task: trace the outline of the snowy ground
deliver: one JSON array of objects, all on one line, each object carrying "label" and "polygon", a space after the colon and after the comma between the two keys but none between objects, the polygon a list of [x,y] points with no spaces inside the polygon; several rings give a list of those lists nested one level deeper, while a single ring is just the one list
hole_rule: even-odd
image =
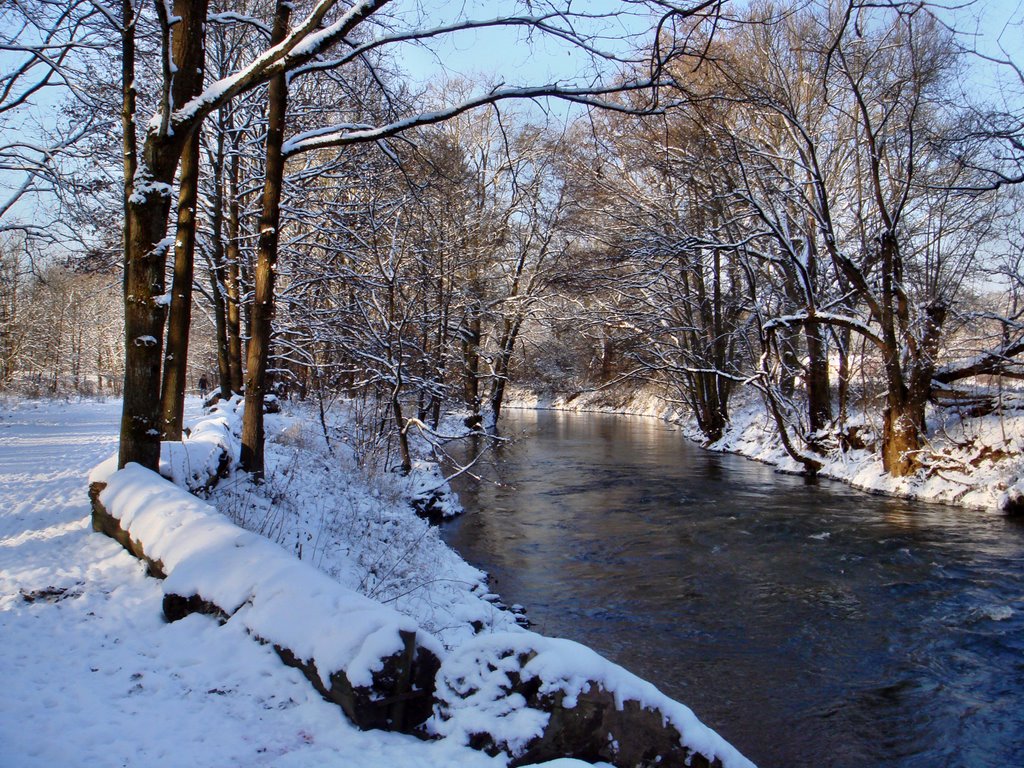
[{"label": "snowy ground", "polygon": [[[115,449],[120,402],[0,402],[0,633],[5,645],[0,660],[0,767],[15,768],[34,766],[217,766],[451,766],[504,768],[508,758],[488,756],[463,745],[485,715],[496,728],[515,722],[517,738],[530,738],[538,726],[534,712],[500,703],[498,714],[466,709],[448,723],[446,738],[430,742],[392,733],[358,731],[335,706],[324,702],[297,670],[284,666],[270,647],[253,642],[240,621],[222,624],[198,614],[169,625],[162,616],[163,583],[145,575],[144,566],[113,541],[92,531],[86,488],[90,469]],[[311,421],[282,415],[268,418],[268,483],[257,492],[238,474],[224,480],[209,500],[242,525],[263,534],[344,585],[412,617],[447,648],[478,653],[479,641],[512,637],[550,651],[537,656],[555,667],[543,673],[573,696],[586,679],[600,680],[608,691],[636,691],[687,733],[687,743],[721,757],[729,767],[753,765],[695,719],[691,711],[587,650],[566,641],[547,640],[517,628],[514,615],[495,606],[482,575],[445,546],[434,529],[411,513],[407,499],[440,479],[428,465],[405,481],[390,473],[366,475],[365,456],[341,439],[330,448]],[[194,477],[195,457],[178,455],[171,461]],[[587,764],[556,759],[547,768],[578,768]],[[585,677],[576,667],[588,659]]]},{"label": "snowy ground", "polygon": [[0,632],[5,648],[0,657],[0,764],[7,768],[70,766],[211,766],[497,766],[505,762],[448,742],[424,743],[410,736],[360,731],[349,725],[335,706],[325,703],[295,669],[284,667],[272,650],[252,642],[237,628],[198,615],[170,625],[162,617],[160,582],[145,576],[142,565],[111,540],[91,532],[85,479],[92,466],[115,447],[120,403],[85,402],[69,404],[34,402],[0,406]]},{"label": "snowy ground", "polygon": [[115,448],[120,402],[80,402],[72,403],[26,402],[0,409],[0,632],[5,648],[0,658],[0,763],[6,768],[69,766],[344,766],[501,765],[505,763],[448,742],[426,743],[410,736],[356,730],[295,671],[285,667],[271,649],[254,643],[238,629],[196,614],[170,626],[163,620],[160,582],[146,577],[142,565],[116,543],[91,531],[85,479],[92,465]]},{"label": "snowy ground", "polygon": [[[910,478],[893,478],[884,471],[878,451],[860,450],[841,451],[834,444],[823,459],[822,476],[841,480],[868,491],[991,511],[1001,511],[1009,501],[1024,499],[1024,411],[963,419],[956,412],[932,409],[929,415],[929,437],[921,458],[926,467]],[[527,391],[517,390],[511,394],[509,407],[606,412],[645,415],[676,422],[693,441],[704,442],[689,413],[668,404],[652,392],[621,389],[585,393],[572,397],[541,398]],[[786,452],[759,398],[735,395],[730,405],[730,422],[723,437],[709,449],[735,453],[776,466],[786,472],[799,472],[802,468]],[[868,440],[877,440],[878,426],[863,421],[861,433]]]}]

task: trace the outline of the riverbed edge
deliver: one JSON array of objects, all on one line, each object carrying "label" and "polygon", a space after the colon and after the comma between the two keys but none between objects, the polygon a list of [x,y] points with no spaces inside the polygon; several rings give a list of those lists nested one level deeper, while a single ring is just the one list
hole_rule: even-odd
[{"label": "riverbed edge", "polygon": [[[594,390],[564,395],[542,395],[526,389],[513,389],[503,408],[514,410],[541,410],[653,418],[678,427],[682,435],[697,446],[713,452],[736,455],[773,467],[782,474],[805,475],[805,469],[784,451],[768,416],[754,402],[744,402],[735,410],[722,438],[712,444],[703,439],[694,420],[687,412],[666,402],[653,392],[641,389],[626,393]],[[1013,448],[1008,461],[992,462],[982,476],[962,475],[964,479],[926,478],[916,475],[905,478],[893,478],[883,471],[880,457],[866,450],[831,451],[818,475],[873,495],[959,507],[963,509],[1005,515],[1024,514],[1024,417],[1012,417]],[[993,449],[979,439],[978,453]]]}]

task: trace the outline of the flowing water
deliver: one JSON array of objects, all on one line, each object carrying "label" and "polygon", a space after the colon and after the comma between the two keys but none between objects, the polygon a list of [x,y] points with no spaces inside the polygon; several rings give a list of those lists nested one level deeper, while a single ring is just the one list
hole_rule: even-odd
[{"label": "flowing water", "polygon": [[487,571],[505,603],[522,603],[537,632],[581,641],[676,697],[763,768],[841,766],[1024,767],[1024,524],[1001,516],[872,496],[826,480],[811,484],[742,458],[700,450],[667,425],[652,419],[510,410],[503,418],[503,435],[523,437],[492,451],[479,468],[486,482],[461,481],[458,493],[468,513],[443,527],[443,535],[466,559]]}]

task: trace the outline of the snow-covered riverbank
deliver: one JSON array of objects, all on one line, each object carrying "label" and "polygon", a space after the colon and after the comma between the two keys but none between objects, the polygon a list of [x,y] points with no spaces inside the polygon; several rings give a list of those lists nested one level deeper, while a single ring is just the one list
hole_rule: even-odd
[{"label": "snow-covered riverbank", "polygon": [[[450,766],[506,766],[508,756],[493,757],[465,746],[473,729],[484,728],[487,720],[521,740],[529,738],[543,718],[524,706],[461,707],[441,738],[429,742],[393,733],[358,731],[295,670],[284,666],[271,648],[252,641],[242,623],[193,615],[169,625],[162,616],[163,586],[115,542],[91,531],[86,479],[92,466],[115,449],[119,402],[7,402],[0,406],[0,630],[8,647],[0,663],[6,693],[0,704],[0,735],[4,767],[133,765],[190,766]],[[478,634],[519,632],[513,614],[496,607],[482,576],[442,543],[435,530],[410,511],[409,498],[428,489],[437,479],[429,465],[409,479],[368,471],[367,457],[337,434],[330,447],[310,420],[280,415],[268,418],[268,482],[259,492],[238,476],[225,480],[210,499],[218,508],[348,586],[411,617],[446,648],[468,647]],[[688,727],[686,741],[715,750],[727,766],[751,765],[679,705],[621,676],[623,671],[594,655],[587,672],[610,684],[644,691],[645,699]],[[560,759],[562,768],[582,763]]]},{"label": "snow-covered riverbank", "polygon": [[[957,413],[933,411],[930,416],[927,468],[910,477],[894,478],[884,472],[879,453],[864,449],[841,450],[834,445],[823,458],[822,476],[840,480],[863,490],[924,501],[939,502],[988,511],[1001,511],[1024,500],[1024,413],[992,414],[978,418],[961,418]],[[572,396],[540,397],[527,391],[519,390],[511,392],[508,407],[603,412],[650,416],[675,423],[694,441],[703,443],[703,439],[688,413],[648,391],[593,391]],[[802,467],[787,454],[760,400],[735,398],[730,410],[730,422],[721,440],[705,447],[711,450],[736,453],[778,467],[781,471],[800,472]],[[859,434],[867,442],[875,439],[869,424]]]},{"label": "snow-covered riverbank", "polygon": [[359,731],[309,686],[297,670],[283,666],[271,648],[252,642],[241,628],[196,615],[169,625],[162,616],[161,582],[146,576],[143,565],[112,540],[92,532],[85,479],[94,464],[115,449],[120,402],[37,403],[6,404],[0,411],[0,631],[5,647],[0,662],[4,693],[0,700],[0,761],[6,768],[146,765],[188,768],[239,766],[495,766],[503,763],[450,741],[430,743],[398,734]]}]

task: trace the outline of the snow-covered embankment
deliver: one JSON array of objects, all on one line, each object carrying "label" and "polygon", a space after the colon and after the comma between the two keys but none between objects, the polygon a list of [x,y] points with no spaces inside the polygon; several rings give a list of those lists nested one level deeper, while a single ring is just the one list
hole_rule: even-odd
[{"label": "snow-covered embankment", "polygon": [[[406,730],[503,755],[516,765],[568,756],[628,765],[750,766],[750,762],[697,719],[690,710],[586,648],[570,641],[549,639],[508,625],[473,628],[482,634],[449,649],[409,617],[343,586],[265,539],[237,527],[211,507],[163,478],[134,465],[117,472],[109,463],[92,474],[96,526],[148,561],[154,575],[163,576],[164,608],[170,619],[193,610],[213,614],[225,623],[242,626],[249,635],[273,645],[285,662],[301,669],[324,697],[336,702],[360,726]],[[204,466],[224,466],[224,461],[209,459]],[[211,429],[194,431],[208,441]],[[228,436],[212,442],[231,447]],[[436,574],[421,574],[425,580],[444,578]]]}]

